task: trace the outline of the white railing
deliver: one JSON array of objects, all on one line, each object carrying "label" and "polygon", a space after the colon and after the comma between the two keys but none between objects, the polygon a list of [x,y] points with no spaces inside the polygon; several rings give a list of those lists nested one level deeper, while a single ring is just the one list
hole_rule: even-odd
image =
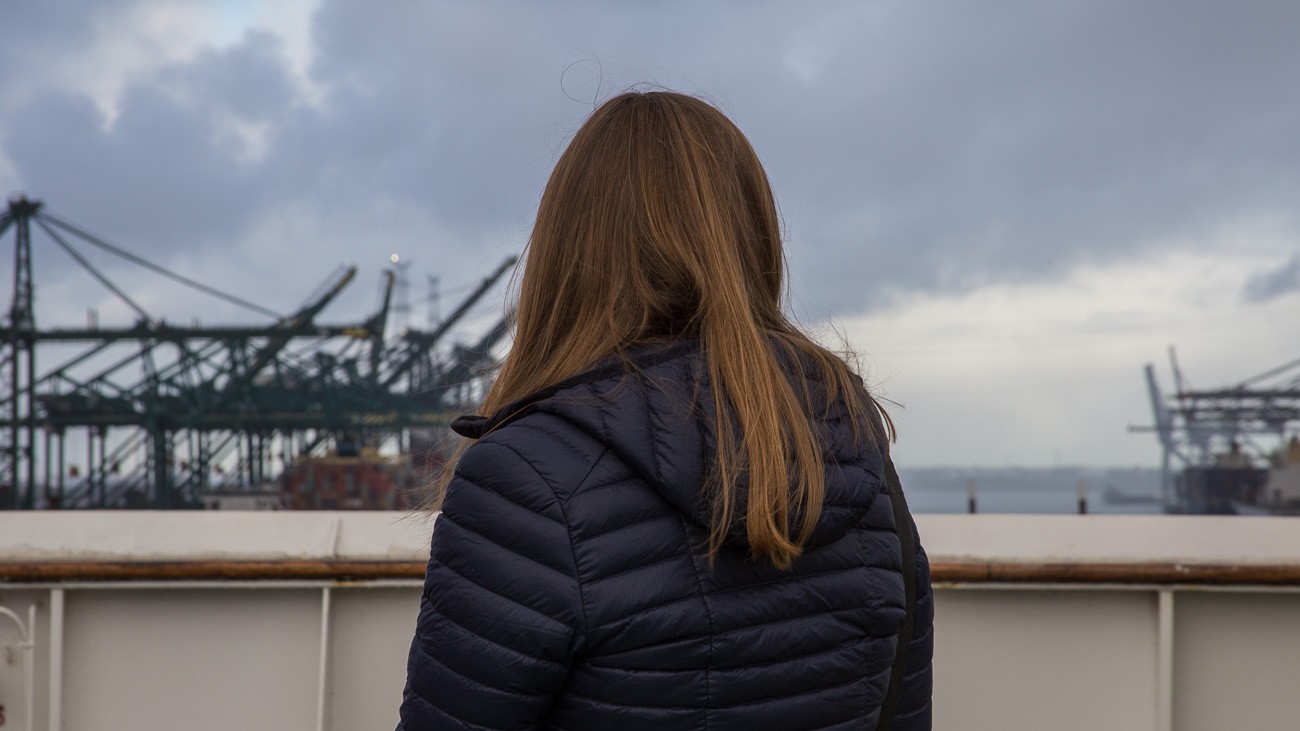
[{"label": "white railing", "polygon": [[[0,701],[8,728],[71,731],[129,729],[385,729],[395,724],[429,532],[428,521],[381,513],[92,513],[0,513],[0,621]],[[935,720],[937,729],[1286,729],[1300,727],[1300,520],[1134,516],[976,516],[919,516],[920,529],[936,570]]]}]

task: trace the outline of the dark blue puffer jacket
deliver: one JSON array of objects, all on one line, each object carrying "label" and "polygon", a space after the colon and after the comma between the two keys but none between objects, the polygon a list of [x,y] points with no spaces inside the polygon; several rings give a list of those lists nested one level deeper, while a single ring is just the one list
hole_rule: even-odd
[{"label": "dark blue puffer jacket", "polygon": [[[826,505],[810,545],[788,572],[749,559],[741,524],[711,564],[705,552],[710,508],[699,492],[713,459],[712,401],[702,356],[691,341],[637,351],[630,372],[621,361],[603,365],[514,404],[492,417],[462,417],[454,428],[479,441],[463,454],[436,523],[426,583],[410,658],[399,729],[744,729],[875,729],[888,681],[905,604],[899,544],[884,480],[880,448],[853,442],[843,404],[832,405],[818,427],[826,456]],[[928,563],[918,547],[918,612],[894,730],[930,729],[932,610]]]}]

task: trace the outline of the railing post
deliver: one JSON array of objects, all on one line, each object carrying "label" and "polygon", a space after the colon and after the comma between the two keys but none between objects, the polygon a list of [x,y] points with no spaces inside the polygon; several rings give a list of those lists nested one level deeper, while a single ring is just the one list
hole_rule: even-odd
[{"label": "railing post", "polygon": [[331,586],[322,587],[321,603],[319,665],[318,686],[317,731],[326,731],[326,719],[328,695],[328,665],[329,655],[328,651],[331,605]]},{"label": "railing post", "polygon": [[1157,663],[1158,672],[1157,703],[1157,730],[1162,731],[1173,731],[1173,721],[1174,647],[1174,594],[1172,589],[1166,588],[1158,591],[1158,654]]},{"label": "railing post", "polygon": [[50,592],[49,657],[49,676],[47,721],[49,731],[61,731],[63,663],[64,615],[64,588],[53,588]]}]

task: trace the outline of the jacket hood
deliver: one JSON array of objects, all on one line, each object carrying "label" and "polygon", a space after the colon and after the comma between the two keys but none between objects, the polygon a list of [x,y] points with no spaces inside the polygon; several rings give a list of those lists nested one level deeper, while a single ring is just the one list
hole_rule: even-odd
[{"label": "jacket hood", "polygon": [[[586,432],[625,462],[687,518],[707,531],[711,523],[712,506],[706,486],[716,464],[717,447],[713,395],[703,354],[695,340],[641,346],[560,383],[513,402],[490,416],[468,415],[456,419],[451,426],[459,435],[476,439],[532,412],[554,414]],[[822,449],[825,468],[825,501],[808,546],[817,546],[837,540],[848,532],[881,492],[884,472],[882,449],[865,438],[855,440],[844,402],[829,402],[823,383],[803,376],[804,370],[788,363],[793,378],[805,378],[817,418],[813,423]],[[738,485],[738,504],[726,543],[747,546],[744,517],[748,498],[743,474]]]}]

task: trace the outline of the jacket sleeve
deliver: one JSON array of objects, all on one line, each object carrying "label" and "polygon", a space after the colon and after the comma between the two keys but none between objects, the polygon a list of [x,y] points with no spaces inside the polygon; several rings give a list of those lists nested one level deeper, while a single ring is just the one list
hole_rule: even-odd
[{"label": "jacket sleeve", "polygon": [[399,731],[427,731],[433,729],[535,729],[562,686],[585,633],[574,555],[564,514],[549,481],[536,466],[539,460],[526,458],[528,445],[490,435],[463,453],[435,526],[417,626],[410,650]]},{"label": "jacket sleeve", "polygon": [[932,727],[932,686],[933,626],[934,607],[929,562],[918,536],[916,546],[917,600],[912,639],[908,647],[899,699],[890,731],[929,731]]}]

